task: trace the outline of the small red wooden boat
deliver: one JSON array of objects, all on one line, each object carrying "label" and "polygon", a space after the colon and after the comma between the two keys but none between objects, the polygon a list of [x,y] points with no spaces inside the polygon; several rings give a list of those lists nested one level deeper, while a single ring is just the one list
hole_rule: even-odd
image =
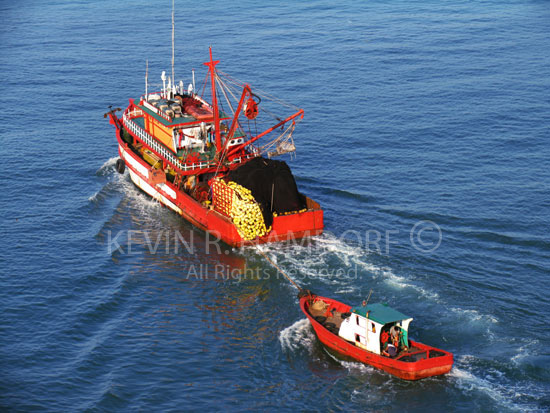
[{"label": "small red wooden boat", "polygon": [[[408,338],[408,329],[411,318],[383,304],[372,304],[355,307],[350,306],[329,298],[317,296],[313,294],[300,294],[300,307],[311,323],[319,340],[329,349],[334,351],[340,355],[379,368],[404,380],[416,380],[432,376],[445,374],[450,371],[453,363],[453,354],[446,351],[413,341]],[[396,338],[397,351],[395,355],[390,356],[386,346],[392,341],[392,337]]]}]

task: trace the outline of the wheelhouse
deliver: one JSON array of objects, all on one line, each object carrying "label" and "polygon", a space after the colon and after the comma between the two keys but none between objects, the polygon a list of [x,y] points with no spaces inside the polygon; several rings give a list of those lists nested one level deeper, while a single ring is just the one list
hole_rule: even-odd
[{"label": "wheelhouse", "polygon": [[350,342],[354,342],[357,346],[367,350],[376,354],[382,354],[384,344],[388,342],[390,331],[394,326],[398,327],[402,334],[401,341],[405,347],[408,345],[408,333],[409,325],[413,318],[409,317],[394,309],[384,304],[378,303],[365,306],[359,306],[351,308],[351,315],[342,322],[339,332],[339,336]]}]

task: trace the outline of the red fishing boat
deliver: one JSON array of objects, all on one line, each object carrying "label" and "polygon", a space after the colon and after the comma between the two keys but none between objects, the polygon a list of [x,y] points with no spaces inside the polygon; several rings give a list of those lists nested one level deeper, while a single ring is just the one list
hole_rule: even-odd
[{"label": "red fishing boat", "polygon": [[332,299],[309,294],[300,294],[300,306],[312,325],[319,340],[329,349],[341,356],[376,367],[405,380],[416,380],[449,372],[453,363],[452,353],[410,340],[408,334],[411,318],[383,304],[372,304],[352,307]]},{"label": "red fishing boat", "polygon": [[[105,115],[115,127],[120,158],[116,166],[121,173],[128,169],[131,180],[142,190],[198,227],[233,246],[297,239],[321,234],[323,230],[323,212],[319,204],[299,192],[293,176],[285,162],[271,159],[275,156],[296,151],[292,135],[297,124],[304,116],[303,110],[256,89],[220,71],[210,49],[210,60],[204,63],[209,70],[201,87],[195,88],[195,71],[192,72],[192,83],[185,89],[182,81],[176,84],[172,58],[172,76],[168,77],[162,72],[162,89],[152,93],[148,92],[148,75],[146,70],[145,93],[138,99],[130,99],[129,104],[120,117],[115,113],[121,109],[112,109]],[[205,99],[209,93],[211,101]]]}]

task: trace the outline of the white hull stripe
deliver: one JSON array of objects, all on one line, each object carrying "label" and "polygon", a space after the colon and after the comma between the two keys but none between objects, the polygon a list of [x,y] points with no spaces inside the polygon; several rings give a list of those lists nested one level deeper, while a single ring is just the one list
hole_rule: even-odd
[{"label": "white hull stripe", "polygon": [[[120,152],[123,158],[127,163],[131,178],[134,183],[135,184],[151,196],[181,215],[182,214],[182,210],[167,198],[154,187],[146,181],[149,175],[149,170],[133,157],[131,152],[125,150],[125,148],[119,145]],[[163,192],[175,200],[177,196],[176,192],[166,184],[162,183],[157,185]]]},{"label": "white hull stripe", "polygon": [[176,212],[181,215],[182,214],[182,210],[164,196],[153,187],[130,168],[129,169],[130,177],[134,183],[148,194],[170,208]]},{"label": "white hull stripe", "polygon": [[163,183],[157,185],[158,187],[173,199],[175,200],[176,198],[176,192],[171,188],[167,185]]},{"label": "white hull stripe", "polygon": [[129,164],[136,170],[144,177],[147,179],[149,177],[149,173],[148,169],[135,159],[134,158],[129,151],[124,151],[124,149],[122,149],[123,157],[124,155],[124,160]]}]

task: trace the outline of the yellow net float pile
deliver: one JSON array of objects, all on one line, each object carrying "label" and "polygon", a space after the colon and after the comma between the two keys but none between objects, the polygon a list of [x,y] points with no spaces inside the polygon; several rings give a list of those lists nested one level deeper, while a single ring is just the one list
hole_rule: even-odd
[{"label": "yellow net float pile", "polygon": [[229,214],[242,238],[246,240],[251,240],[263,236],[269,232],[271,228],[266,228],[262,213],[260,206],[255,200],[250,190],[232,181],[226,183],[222,180],[216,180],[216,185],[221,185],[231,188],[233,193],[231,207]]},{"label": "yellow net float pile", "polygon": [[268,231],[266,227],[260,207],[252,195],[250,190],[234,182],[229,181],[227,185],[234,190],[234,194],[231,212],[231,217],[242,238],[246,240],[252,240],[256,238],[265,235]]}]

